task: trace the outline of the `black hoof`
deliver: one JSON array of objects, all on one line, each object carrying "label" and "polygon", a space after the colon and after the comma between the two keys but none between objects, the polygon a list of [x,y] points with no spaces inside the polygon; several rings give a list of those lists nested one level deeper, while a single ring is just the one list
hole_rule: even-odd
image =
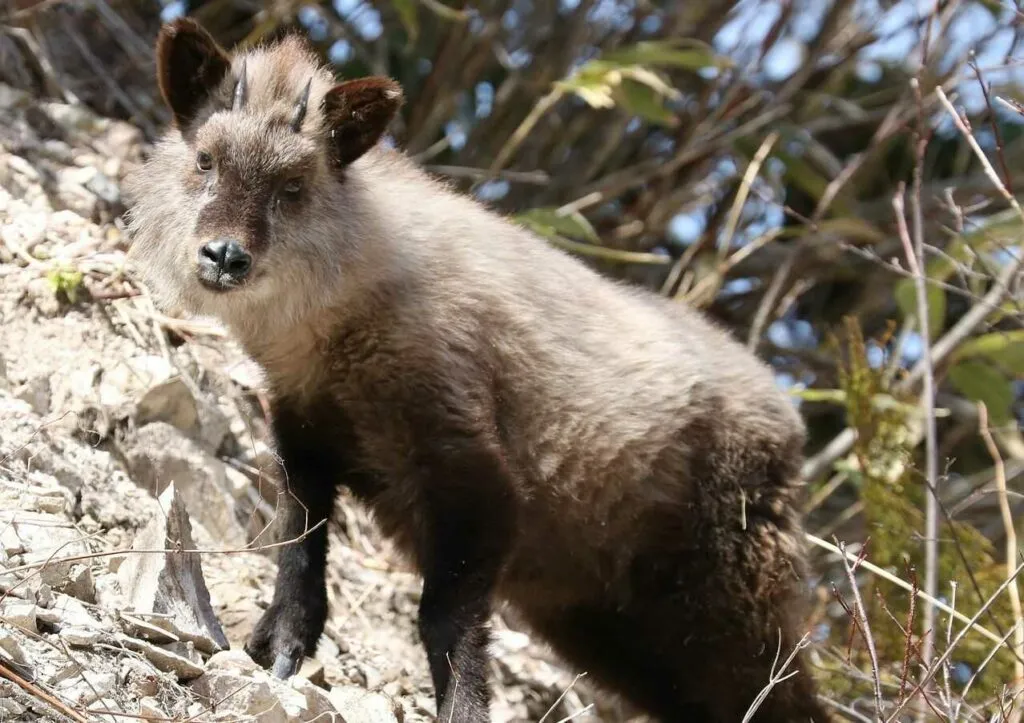
[{"label": "black hoof", "polygon": [[275,659],[272,671],[273,676],[282,680],[290,677],[298,672],[301,656],[290,656],[284,653],[279,653]]}]

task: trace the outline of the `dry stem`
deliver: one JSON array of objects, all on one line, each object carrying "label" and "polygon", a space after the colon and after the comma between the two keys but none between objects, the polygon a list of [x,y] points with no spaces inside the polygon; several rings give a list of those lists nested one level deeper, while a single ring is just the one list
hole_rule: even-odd
[{"label": "dry stem", "polygon": [[[982,402],[978,402],[979,425],[980,433],[993,460],[995,480],[998,492],[1001,513],[1006,536],[1006,567],[1008,579],[1013,573],[1015,560],[1017,556],[1017,541],[1015,528],[1008,500],[1004,462],[988,426],[987,406]],[[1018,655],[1014,662],[1014,690],[1016,695],[1024,690],[1024,619],[1018,586],[1012,583],[1008,589],[1014,617],[1014,645]],[[1021,719],[1021,709],[1015,708],[1008,719],[1008,723],[1018,723]]]}]

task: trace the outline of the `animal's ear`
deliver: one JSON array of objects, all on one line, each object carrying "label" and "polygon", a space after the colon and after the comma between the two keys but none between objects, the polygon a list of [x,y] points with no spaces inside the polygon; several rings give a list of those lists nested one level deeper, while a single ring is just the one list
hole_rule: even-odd
[{"label": "animal's ear", "polygon": [[323,106],[325,121],[330,131],[330,142],[335,161],[341,166],[349,165],[377,143],[400,108],[404,100],[402,89],[398,83],[388,78],[375,76],[342,82],[330,90],[324,97]]},{"label": "animal's ear", "polygon": [[221,82],[230,69],[230,59],[206,30],[191,18],[179,18],[161,27],[156,43],[157,78],[162,97],[172,112],[177,126],[182,129],[193,120],[202,105]]}]

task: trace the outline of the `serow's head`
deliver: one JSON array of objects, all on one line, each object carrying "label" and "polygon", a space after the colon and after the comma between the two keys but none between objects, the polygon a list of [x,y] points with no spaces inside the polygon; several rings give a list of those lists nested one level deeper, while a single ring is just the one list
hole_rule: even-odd
[{"label": "serow's head", "polygon": [[403,101],[400,86],[389,78],[371,77],[337,83],[298,36],[229,56],[201,26],[186,17],[163,26],[156,42],[157,78],[162,98],[172,113],[173,124],[142,169],[128,179],[132,257],[160,306],[223,316],[275,300],[286,306],[297,290],[312,284],[337,282],[347,227],[358,224],[346,184],[349,168],[378,143]]}]

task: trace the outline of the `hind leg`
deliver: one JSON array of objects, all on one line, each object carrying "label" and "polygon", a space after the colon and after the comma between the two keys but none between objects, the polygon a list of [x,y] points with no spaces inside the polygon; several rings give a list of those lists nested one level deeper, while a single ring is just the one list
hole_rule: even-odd
[{"label": "hind leg", "polygon": [[675,665],[679,653],[672,648],[681,641],[670,641],[663,635],[652,638],[639,628],[630,614],[588,605],[578,605],[561,609],[527,612],[527,618],[534,629],[560,655],[602,688],[619,695],[635,707],[665,723],[715,723],[708,706],[691,697],[690,681],[679,675]]},{"label": "hind leg", "polygon": [[[663,723],[739,723],[769,678],[779,639],[767,646],[713,627],[713,623],[688,615],[685,608],[672,601],[659,600],[634,603],[621,611],[609,611],[587,606],[574,606],[532,621],[535,628],[562,656],[588,677]],[[830,719],[817,701],[802,655],[798,655],[786,672],[798,670],[798,674],[777,684],[758,708],[750,723],[828,723]],[[779,665],[787,658],[794,642],[784,635]]]},{"label": "hind leg", "polygon": [[[563,606],[540,602],[532,595],[533,610],[520,608],[534,628],[576,668],[664,723],[738,723],[770,680],[777,652],[776,674],[799,640],[804,611],[799,550],[772,522],[751,518],[745,533],[722,535],[699,530],[687,539],[686,533],[659,535],[653,544],[634,551],[629,572],[616,583],[611,597],[620,603],[582,600]],[[815,685],[801,650],[784,672],[796,674],[774,685],[751,719],[751,723],[827,723],[831,720],[816,697]]]},{"label": "hind leg", "polygon": [[[794,650],[800,640],[805,610],[802,554],[795,535],[782,530],[780,520],[749,515],[746,530],[701,530],[696,537],[698,545],[667,551],[663,548],[645,549],[635,556],[630,581],[632,626],[683,680],[691,681],[694,700],[700,700],[709,708],[711,721],[742,721],[751,705]],[[816,696],[816,686],[803,651],[797,651],[783,674],[794,674],[774,685],[751,718],[750,723],[827,723],[832,720]]]}]

